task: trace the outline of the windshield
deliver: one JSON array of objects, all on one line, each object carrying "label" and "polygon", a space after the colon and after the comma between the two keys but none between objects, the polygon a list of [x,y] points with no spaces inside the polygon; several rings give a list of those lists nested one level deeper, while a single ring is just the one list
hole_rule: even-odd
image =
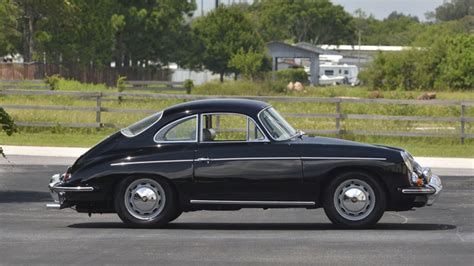
[{"label": "windshield", "polygon": [[278,141],[285,140],[292,138],[297,135],[297,131],[276,111],[273,107],[269,107],[271,108],[266,109],[259,114],[259,118],[269,134],[273,137],[272,138]]},{"label": "windshield", "polygon": [[121,133],[126,136],[129,137],[134,137],[138,135],[146,130],[161,119],[163,112],[158,112],[139,121],[134,123],[129,126],[125,128],[121,129]]}]

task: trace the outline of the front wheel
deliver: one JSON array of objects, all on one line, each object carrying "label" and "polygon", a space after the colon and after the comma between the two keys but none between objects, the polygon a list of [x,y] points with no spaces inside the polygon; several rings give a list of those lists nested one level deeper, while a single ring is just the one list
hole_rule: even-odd
[{"label": "front wheel", "polygon": [[169,183],[162,179],[151,177],[128,177],[118,184],[114,200],[116,212],[123,222],[132,227],[158,227],[168,223],[171,219],[175,217],[177,210],[176,196],[172,188]]},{"label": "front wheel", "polygon": [[338,227],[350,229],[359,229],[372,227],[380,220],[386,208],[386,197],[383,189],[376,179],[370,175],[362,172],[347,172],[336,177],[326,188],[323,195],[323,206],[326,214],[331,221]]}]

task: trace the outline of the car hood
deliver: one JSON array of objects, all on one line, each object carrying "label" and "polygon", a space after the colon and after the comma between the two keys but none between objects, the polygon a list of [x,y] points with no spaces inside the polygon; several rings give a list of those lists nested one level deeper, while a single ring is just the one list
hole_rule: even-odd
[{"label": "car hood", "polygon": [[120,131],[113,134],[107,137],[103,140],[90,149],[85,153],[77,159],[70,169],[71,173],[72,173],[76,170],[84,165],[101,158],[100,155],[101,155],[113,149],[118,143],[121,137]]},{"label": "car hood", "polygon": [[335,138],[323,137],[312,137],[304,136],[302,139],[302,143],[307,144],[331,145],[342,145],[347,146],[368,147],[377,147],[377,146],[381,147],[382,146],[369,144],[359,142],[340,139]]},{"label": "car hood", "polygon": [[399,152],[405,150],[400,148],[374,144],[370,144],[353,141],[327,137],[314,137],[304,136],[296,143],[306,145],[319,145],[327,148],[323,150],[339,151],[342,153],[347,153],[352,152],[366,156],[370,156],[374,154],[383,154],[393,156],[397,158],[399,157]]}]

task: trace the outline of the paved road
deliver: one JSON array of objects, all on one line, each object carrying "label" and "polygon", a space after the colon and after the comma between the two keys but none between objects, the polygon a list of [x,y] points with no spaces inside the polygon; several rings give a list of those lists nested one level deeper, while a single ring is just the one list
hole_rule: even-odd
[{"label": "paved road", "polygon": [[474,176],[444,176],[445,190],[434,206],[422,208],[416,211],[396,213],[387,212],[374,230],[335,230],[321,210],[255,210],[251,209],[234,212],[197,212],[184,214],[165,229],[129,229],[123,227],[116,215],[94,215],[90,218],[86,215],[76,213],[72,210],[47,211],[43,205],[50,200],[46,187],[49,177],[53,174],[64,170],[66,166],[18,165],[14,166],[0,165],[0,264],[48,264],[52,263],[67,264],[101,264],[105,263],[179,265],[187,264],[198,265],[261,264],[314,264],[318,263],[356,264],[412,264],[417,263],[443,265],[473,265],[474,258]]}]

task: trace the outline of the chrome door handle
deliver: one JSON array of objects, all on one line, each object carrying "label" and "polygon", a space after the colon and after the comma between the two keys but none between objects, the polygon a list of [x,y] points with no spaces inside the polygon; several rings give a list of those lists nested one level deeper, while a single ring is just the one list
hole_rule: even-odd
[{"label": "chrome door handle", "polygon": [[200,157],[202,158],[198,158],[194,161],[201,162],[205,162],[209,163],[210,162],[210,158],[204,158]]}]

